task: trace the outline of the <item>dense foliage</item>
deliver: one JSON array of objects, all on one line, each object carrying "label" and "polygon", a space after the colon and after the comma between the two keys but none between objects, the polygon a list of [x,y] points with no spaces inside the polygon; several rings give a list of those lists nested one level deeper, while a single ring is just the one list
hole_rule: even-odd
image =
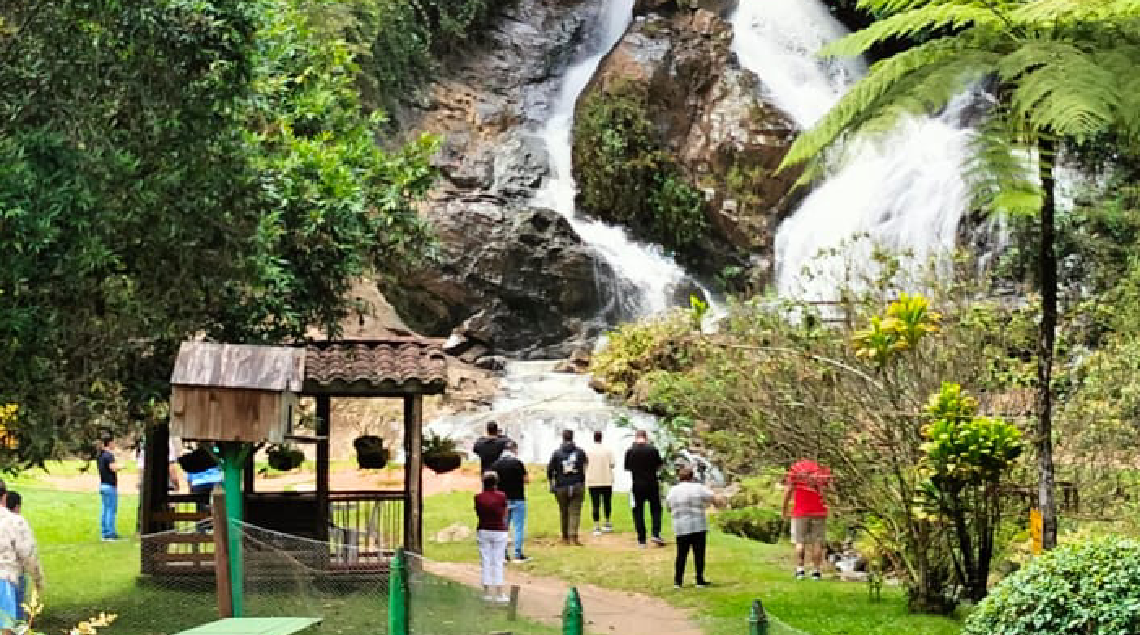
[{"label": "dense foliage", "polygon": [[1125,635],[1140,632],[1140,543],[1110,538],[1061,547],[1031,562],[1028,566],[1001,582],[966,620],[962,635],[1035,635],[1041,633],[1061,635]]},{"label": "dense foliage", "polygon": [[574,132],[574,162],[579,192],[579,204],[585,211],[626,225],[645,238],[681,252],[690,248],[703,237],[707,229],[703,194],[685,180],[678,165],[662,142],[646,111],[645,97],[625,86],[618,86],[610,90],[589,94],[580,105]]},{"label": "dense foliage", "polygon": [[200,334],[237,342],[274,342],[303,337],[310,324],[333,332],[350,308],[346,292],[353,278],[375,268],[391,274],[415,262],[429,236],[410,204],[433,180],[426,160],[434,145],[426,138],[388,155],[374,143],[378,121],[361,114],[350,50],[346,43],[314,32],[306,12],[312,4],[291,0],[119,0],[107,3],[50,0],[30,4],[6,3],[0,11],[0,231],[6,243],[0,257],[0,364],[5,370],[0,403],[17,403],[21,458],[35,462],[87,442],[98,428],[114,428],[163,417],[167,378],[178,341]]}]

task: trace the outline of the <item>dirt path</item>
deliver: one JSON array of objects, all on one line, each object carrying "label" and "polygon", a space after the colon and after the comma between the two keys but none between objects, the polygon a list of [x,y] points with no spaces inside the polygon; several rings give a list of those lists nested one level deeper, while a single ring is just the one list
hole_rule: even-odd
[{"label": "dirt path", "polygon": [[[582,585],[578,587],[585,616],[587,632],[606,635],[702,635],[701,631],[684,611],[656,598],[640,594],[606,589],[591,585]],[[507,583],[520,586],[519,613],[531,619],[555,626],[561,624],[561,615],[569,586],[564,580],[533,575],[516,570],[508,565]],[[425,567],[429,572],[480,589],[480,569],[476,564],[428,562]]]}]

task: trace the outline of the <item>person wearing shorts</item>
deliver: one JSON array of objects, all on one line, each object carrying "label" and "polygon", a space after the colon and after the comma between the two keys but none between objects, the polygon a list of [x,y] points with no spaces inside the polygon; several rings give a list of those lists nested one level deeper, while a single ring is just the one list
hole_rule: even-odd
[{"label": "person wearing shorts", "polygon": [[786,488],[783,503],[783,517],[789,517],[789,503],[791,503],[791,539],[794,544],[797,563],[795,574],[796,579],[805,579],[805,558],[813,565],[812,579],[822,579],[821,567],[824,558],[828,510],[825,500],[826,490],[830,481],[830,471],[810,460],[802,460],[793,465],[785,479]]}]

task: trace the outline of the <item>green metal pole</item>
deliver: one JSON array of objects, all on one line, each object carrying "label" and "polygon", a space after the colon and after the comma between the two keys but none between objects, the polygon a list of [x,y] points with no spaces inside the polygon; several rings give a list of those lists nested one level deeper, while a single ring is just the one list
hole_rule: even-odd
[{"label": "green metal pole", "polygon": [[388,616],[389,620],[388,635],[409,635],[407,580],[407,563],[403,548],[399,546],[391,563],[389,582],[389,605]]},{"label": "green metal pole", "polygon": [[234,617],[243,617],[243,562],[241,544],[240,523],[243,517],[243,501],[241,487],[243,466],[250,447],[246,444],[233,442],[220,443],[226,503],[231,593]]},{"label": "green metal pole", "polygon": [[768,635],[769,631],[769,623],[767,617],[760,600],[754,600],[752,604],[748,619],[749,625],[749,635]]},{"label": "green metal pole", "polygon": [[563,619],[563,635],[584,635],[584,629],[583,608],[581,603],[579,594],[576,587],[571,587],[565,603],[562,615]]}]

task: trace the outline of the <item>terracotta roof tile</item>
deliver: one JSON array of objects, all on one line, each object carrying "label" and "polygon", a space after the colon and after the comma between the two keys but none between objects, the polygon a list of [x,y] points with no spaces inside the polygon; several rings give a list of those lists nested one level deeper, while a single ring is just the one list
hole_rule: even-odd
[{"label": "terracotta roof tile", "polygon": [[346,340],[314,343],[306,346],[305,363],[305,393],[332,392],[349,392],[359,394],[374,392],[441,393],[447,384],[447,367],[446,358],[438,341],[424,338],[408,337],[379,340]]}]

